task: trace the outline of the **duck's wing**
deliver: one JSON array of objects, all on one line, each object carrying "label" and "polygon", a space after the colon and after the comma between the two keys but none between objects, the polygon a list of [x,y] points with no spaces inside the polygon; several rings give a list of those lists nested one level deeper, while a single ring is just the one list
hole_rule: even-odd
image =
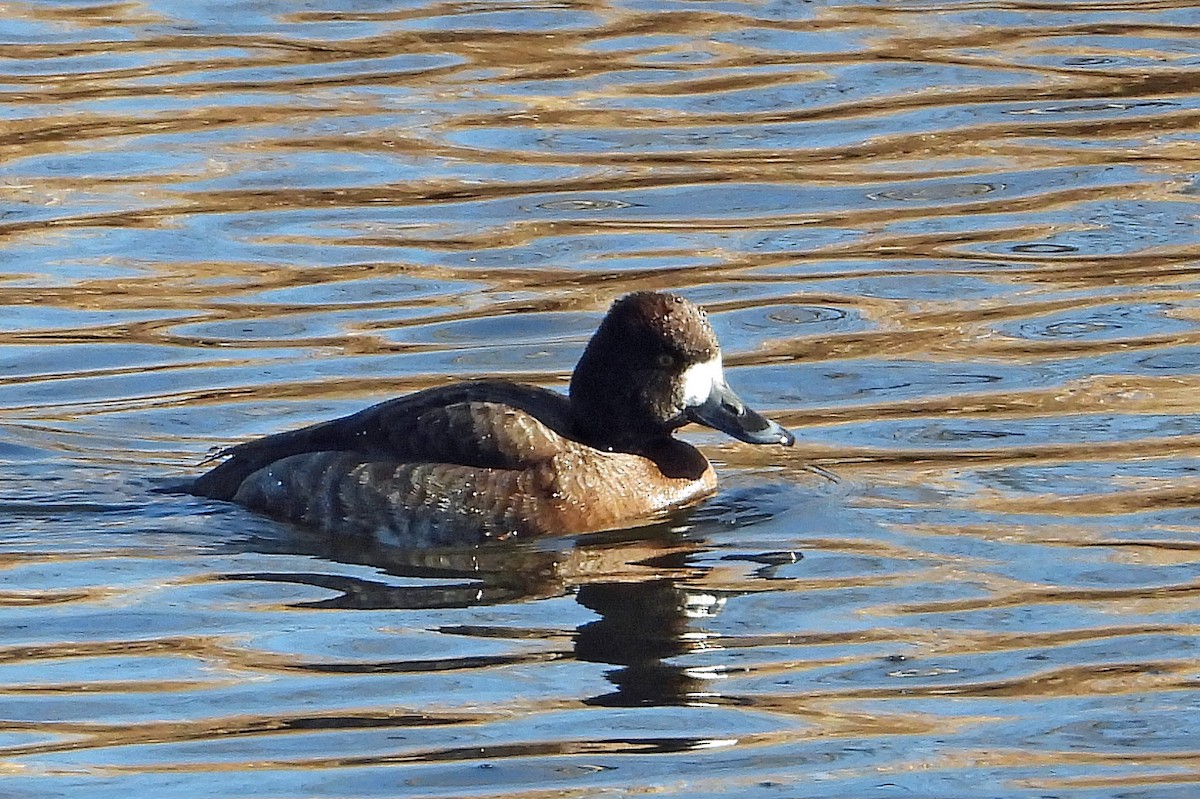
[{"label": "duck's wing", "polygon": [[353,452],[374,459],[402,462],[431,462],[483,468],[520,469],[548,459],[560,451],[569,433],[569,405],[565,396],[544,389],[496,381],[481,381],[431,389],[375,405],[353,415],[243,443],[219,454],[226,460],[192,483],[191,493],[221,499],[231,499],[247,476],[281,459],[300,454],[320,452]]}]

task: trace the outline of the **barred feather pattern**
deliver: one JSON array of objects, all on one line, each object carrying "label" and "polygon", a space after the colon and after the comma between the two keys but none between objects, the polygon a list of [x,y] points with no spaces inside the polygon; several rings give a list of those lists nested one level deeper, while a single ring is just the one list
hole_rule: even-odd
[{"label": "barred feather pattern", "polygon": [[476,543],[487,538],[576,533],[628,525],[631,520],[649,520],[663,510],[698,500],[715,490],[716,478],[708,464],[699,480],[684,478],[663,479],[651,460],[627,454],[605,453],[592,456],[569,450],[531,468],[517,470],[473,467],[441,463],[402,463],[365,460],[359,453],[335,452],[306,453],[285,458],[254,473],[243,482],[233,500],[260,512],[329,533],[369,536],[381,542],[402,546],[449,546]]}]

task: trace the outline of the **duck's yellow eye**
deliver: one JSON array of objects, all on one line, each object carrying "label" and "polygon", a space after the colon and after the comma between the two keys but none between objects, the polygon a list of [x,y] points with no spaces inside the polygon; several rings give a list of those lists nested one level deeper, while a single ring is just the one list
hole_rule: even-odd
[{"label": "duck's yellow eye", "polygon": [[663,368],[673,368],[675,365],[675,360],[673,356],[666,353],[658,355],[658,365]]}]

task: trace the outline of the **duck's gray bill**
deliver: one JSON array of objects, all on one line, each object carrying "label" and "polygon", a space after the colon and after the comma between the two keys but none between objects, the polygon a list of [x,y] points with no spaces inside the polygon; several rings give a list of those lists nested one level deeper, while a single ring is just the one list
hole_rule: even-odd
[{"label": "duck's gray bill", "polygon": [[790,446],[794,444],[795,438],[789,431],[750,408],[723,382],[715,383],[706,401],[700,405],[687,409],[687,417],[693,421],[716,429],[744,442],[756,444],[779,444]]}]

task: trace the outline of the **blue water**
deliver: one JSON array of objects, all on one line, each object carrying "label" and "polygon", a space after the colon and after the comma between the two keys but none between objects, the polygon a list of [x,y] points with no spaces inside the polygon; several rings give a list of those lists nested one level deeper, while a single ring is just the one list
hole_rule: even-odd
[{"label": "blue water", "polygon": [[[1200,773],[1197,609],[1200,598],[1200,311],[1196,153],[1200,40],[1191,2],[771,2],[465,3],[146,2],[138,4],[7,3],[0,28],[0,792],[3,796],[518,797],[666,796],[1191,799]],[[798,433],[795,449],[752,448],[695,428],[683,432],[717,464],[723,488],[712,501],[654,527],[460,550],[409,551],[333,542],[218,502],[154,492],[229,443],[321,420],[457,376],[497,376],[562,389],[587,338],[615,296],[638,289],[675,289],[708,307],[738,392]]]}]

